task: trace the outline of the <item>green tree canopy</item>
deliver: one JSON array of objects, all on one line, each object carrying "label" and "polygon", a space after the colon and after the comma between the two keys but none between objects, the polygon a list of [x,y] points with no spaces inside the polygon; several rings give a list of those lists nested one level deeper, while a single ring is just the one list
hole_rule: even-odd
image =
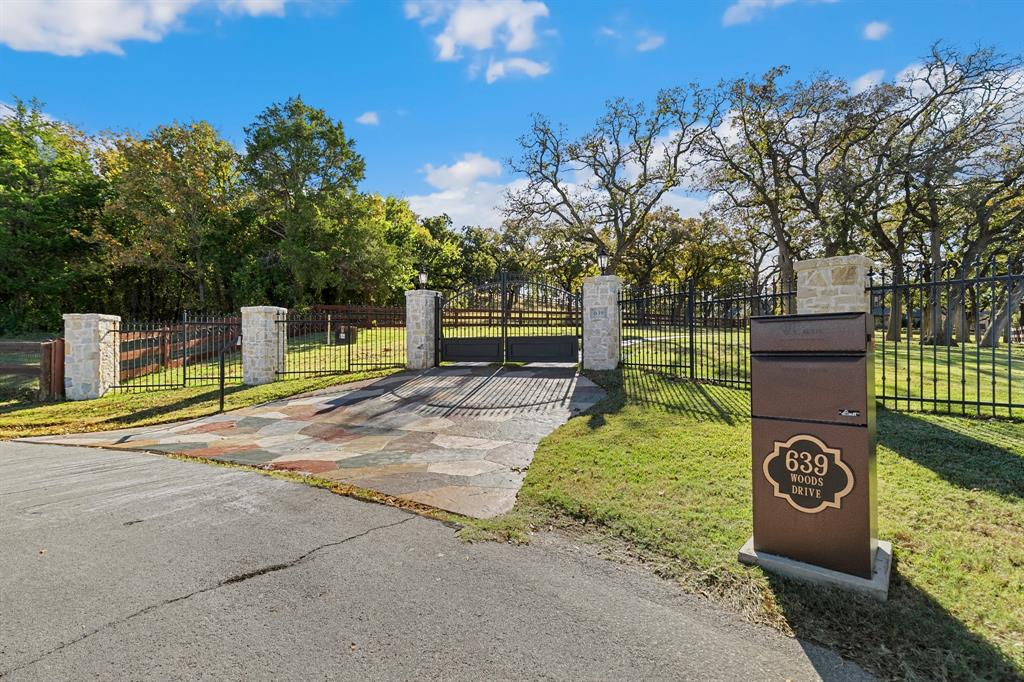
[{"label": "green tree canopy", "polygon": [[0,118],[0,330],[54,329],[59,327],[61,313],[73,309],[76,300],[90,299],[91,287],[80,286],[98,275],[93,263],[95,248],[90,238],[103,200],[104,182],[93,170],[91,142],[81,131],[44,115],[39,101],[26,102],[18,99],[9,114]]}]

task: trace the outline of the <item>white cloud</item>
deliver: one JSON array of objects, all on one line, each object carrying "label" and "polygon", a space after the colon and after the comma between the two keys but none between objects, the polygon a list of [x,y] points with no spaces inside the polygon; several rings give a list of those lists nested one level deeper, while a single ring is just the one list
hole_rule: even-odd
[{"label": "white cloud", "polygon": [[[502,210],[506,193],[524,189],[528,182],[519,177],[506,183],[489,180],[502,174],[499,162],[477,153],[466,153],[457,163],[436,167],[428,164],[422,169],[426,174],[426,181],[438,191],[406,197],[414,211],[422,216],[432,216],[444,213],[450,216],[456,226],[471,225],[499,227],[503,219]],[[676,209],[685,217],[697,217],[709,207],[710,197],[702,193],[691,193],[681,188],[665,194],[659,205],[666,205]],[[587,168],[579,168],[572,176],[572,180],[566,184],[567,191],[581,197],[591,192],[598,201],[603,194],[594,187],[595,176]]]},{"label": "white cloud", "polygon": [[878,41],[882,39],[890,32],[891,28],[888,23],[881,21],[872,21],[864,26],[863,33],[863,37],[868,40]]},{"label": "white cloud", "polygon": [[853,94],[859,94],[881,83],[885,75],[885,71],[881,69],[876,69],[863,74],[857,78],[851,83],[851,87]]},{"label": "white cloud", "polygon": [[666,42],[666,38],[664,36],[645,32],[640,32],[636,35],[639,41],[636,46],[636,50],[640,52],[652,51],[660,47]]},{"label": "white cloud", "polygon": [[665,193],[661,203],[676,209],[683,218],[692,218],[699,217],[701,213],[708,209],[710,202],[709,196],[703,195],[694,195],[685,193],[679,190]]},{"label": "white cloud", "polygon": [[927,73],[927,71],[924,65],[916,62],[909,64],[897,73],[895,79],[897,83],[903,84],[907,84],[916,79],[924,77]]},{"label": "white cloud", "polygon": [[490,61],[485,74],[486,82],[490,84],[502,78],[518,73],[533,78],[548,74],[551,70],[549,65],[524,58],[518,57],[499,61]]},{"label": "white cloud", "polygon": [[503,219],[501,208],[504,203],[506,191],[522,186],[524,181],[518,180],[508,184],[485,182],[477,182],[465,187],[406,197],[413,211],[422,216],[432,216],[444,213],[448,215],[456,226],[475,225],[487,227],[499,227]]},{"label": "white cloud", "polygon": [[367,111],[356,118],[356,122],[360,124],[367,125],[377,126],[380,122],[379,114],[375,111]]},{"label": "white cloud", "polygon": [[444,190],[453,190],[464,189],[485,177],[496,177],[501,175],[502,169],[500,162],[489,158],[479,153],[465,153],[461,159],[455,163],[450,165],[434,166],[428,163],[424,166],[423,171],[426,175],[426,181],[433,187]]},{"label": "white cloud", "polygon": [[796,0],[738,0],[726,9],[722,17],[722,24],[727,27],[750,22],[765,12],[791,3]]},{"label": "white cloud", "polygon": [[[513,74],[536,77],[549,73],[551,68],[548,63],[522,57],[512,57],[508,55],[529,51],[538,45],[537,21],[550,15],[547,4],[536,0],[454,0],[447,2],[440,0],[405,0],[405,17],[418,21],[423,27],[443,22],[442,30],[433,38],[437,49],[437,59],[441,61],[459,61],[469,53],[468,76],[474,79],[486,66],[485,77],[488,84]],[[540,30],[539,35],[558,35],[554,30]]]},{"label": "white cloud", "polygon": [[[477,181],[462,187],[441,190],[431,193],[406,197],[413,211],[422,216],[448,214],[455,226],[474,225],[489,227],[499,227],[503,220],[502,210],[507,192],[519,190],[526,186],[526,180],[516,179],[508,183]],[[697,217],[709,207],[710,196],[690,194],[679,189],[665,194],[660,204],[675,208],[684,217]],[[578,189],[574,184],[569,188]]]},{"label": "white cloud", "polygon": [[404,5],[404,12],[407,19],[417,20],[422,25],[429,25],[439,20],[451,6],[451,2],[447,0],[407,0]]},{"label": "white cloud", "polygon": [[[92,52],[104,52],[120,55],[124,53],[121,43],[132,40],[158,42],[168,33],[181,27],[184,16],[198,4],[198,0],[94,0],[90,2],[71,0],[4,0],[0,25],[0,42],[15,50],[47,52],[63,56],[79,56]],[[285,0],[220,0],[216,6],[221,12],[245,15],[283,14]]]},{"label": "white cloud", "polygon": [[430,25],[446,17],[446,23],[441,33],[434,38],[438,51],[438,60],[453,61],[461,59],[465,48],[481,51],[491,49],[499,42],[507,52],[523,52],[535,47],[536,39],[535,20],[549,16],[549,10],[544,2],[519,0],[461,0],[453,4],[444,4],[428,0],[408,0],[405,4],[405,14],[407,18],[418,20],[422,25]]},{"label": "white cloud", "polygon": [[613,28],[605,26],[598,29],[598,33],[603,36],[615,38],[619,38],[619,32]]},{"label": "white cloud", "polygon": [[504,203],[505,192],[509,189],[523,186],[524,180],[515,180],[510,183],[493,182],[486,179],[499,177],[502,172],[501,163],[480,153],[464,153],[461,159],[450,165],[434,166],[428,163],[422,168],[427,183],[438,191],[406,197],[414,211],[422,216],[432,216],[444,213],[450,216],[456,226],[471,225],[498,227],[502,220],[501,208]]},{"label": "white cloud", "polygon": [[264,15],[283,16],[285,12],[285,0],[218,0],[218,8],[225,13],[233,13],[252,16],[260,16]]}]

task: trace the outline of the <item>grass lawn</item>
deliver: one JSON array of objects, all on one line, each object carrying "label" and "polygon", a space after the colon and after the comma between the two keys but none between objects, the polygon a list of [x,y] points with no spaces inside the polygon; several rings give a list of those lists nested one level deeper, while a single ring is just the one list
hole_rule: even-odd
[{"label": "grass lawn", "polygon": [[359,370],[360,366],[388,364],[404,366],[406,362],[406,327],[381,327],[359,328],[355,343],[331,345],[326,344],[326,331],[290,336],[287,341],[285,359],[285,372],[336,371]]},{"label": "grass lawn", "polygon": [[[186,388],[132,392],[112,392],[100,399],[76,402],[42,403],[0,402],[0,440],[29,436],[107,430],[162,423],[198,417],[215,413],[219,406],[219,392],[217,386],[195,386]],[[225,410],[232,410],[337,384],[386,375],[396,370],[377,370],[338,375],[310,377],[281,380],[259,386],[228,385],[225,394]]]},{"label": "grass lawn", "polygon": [[750,430],[748,392],[676,381],[633,371],[591,375],[609,390],[609,397],[585,415],[573,419],[541,442],[513,513],[469,530],[470,537],[483,531],[517,539],[530,529],[554,522],[593,529],[592,539],[624,544],[629,554],[651,564],[689,590],[728,604],[752,619],[833,648],[881,676],[896,679],[1017,679],[1024,671],[1024,423],[880,411],[878,459],[880,537],[894,544],[895,564],[888,603],[790,582],[737,563],[736,552],[751,533]]}]

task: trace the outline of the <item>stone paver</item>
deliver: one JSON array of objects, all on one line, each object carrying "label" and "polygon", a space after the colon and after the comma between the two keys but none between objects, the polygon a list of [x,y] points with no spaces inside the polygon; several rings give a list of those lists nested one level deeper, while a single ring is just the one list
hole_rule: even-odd
[{"label": "stone paver", "polygon": [[588,409],[605,393],[573,368],[542,366],[503,369],[484,365],[447,367],[403,373],[250,408],[176,424],[106,432],[25,439],[38,442],[176,453],[267,468],[303,472],[474,517],[488,518],[511,510],[538,441],[573,415]]}]

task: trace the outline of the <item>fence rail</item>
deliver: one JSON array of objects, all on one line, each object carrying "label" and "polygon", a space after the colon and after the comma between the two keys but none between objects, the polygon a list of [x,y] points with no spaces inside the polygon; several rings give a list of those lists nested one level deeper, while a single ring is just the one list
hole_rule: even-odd
[{"label": "fence rail", "polygon": [[396,307],[364,306],[322,306],[306,312],[290,311],[277,319],[279,352],[282,366],[277,375],[320,375],[343,374],[361,370],[405,366],[406,360],[405,309]]},{"label": "fence rail", "polygon": [[[179,322],[129,320],[118,323],[114,330],[118,369],[115,391],[143,391],[219,384],[222,380],[226,383],[239,383],[242,379],[241,354],[241,325],[238,316],[202,316],[185,314]],[[221,367],[223,355],[223,378]]]},{"label": "fence rail", "polygon": [[56,339],[47,341],[0,341],[0,399],[24,399],[55,400],[64,398],[64,339]]},{"label": "fence rail", "polygon": [[[866,286],[875,323],[875,395],[879,403],[889,409],[1011,417],[1024,414],[1024,273],[988,263],[972,269],[917,270],[894,278],[889,271],[871,272]],[[750,383],[749,323],[751,316],[796,313],[796,282],[730,292],[699,291],[687,285],[624,292],[620,299],[623,366],[651,369],[698,381],[749,389]]]},{"label": "fence rail", "polygon": [[621,325],[622,363],[624,367],[645,368],[708,383],[742,387],[750,386],[749,321],[752,316],[785,314],[796,310],[795,282],[775,283],[770,285],[720,292],[698,290],[691,284],[624,290],[619,300]]},{"label": "fence rail", "polygon": [[868,288],[875,324],[876,397],[883,406],[895,409],[996,416],[1019,416],[1024,409],[1024,322],[1021,311],[1024,300],[1024,273],[1013,273],[1008,267],[989,263],[969,269],[957,268],[916,269],[906,276],[887,271],[871,272]]}]

